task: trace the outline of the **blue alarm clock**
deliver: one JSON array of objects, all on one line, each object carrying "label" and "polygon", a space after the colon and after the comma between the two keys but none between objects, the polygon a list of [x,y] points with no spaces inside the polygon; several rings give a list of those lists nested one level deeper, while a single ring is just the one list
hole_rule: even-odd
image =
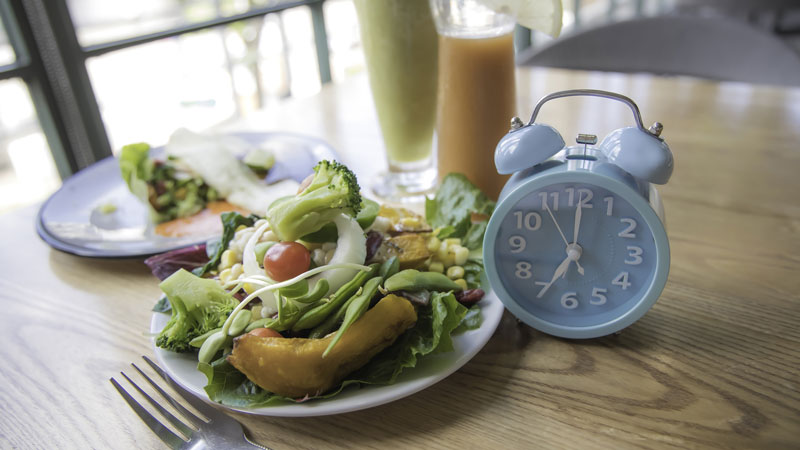
[{"label": "blue alarm clock", "polygon": [[[557,92],[542,98],[536,106],[527,126],[515,116],[511,129],[497,144],[495,162],[499,174],[513,174],[502,191],[487,227],[483,249],[486,272],[491,286],[508,310],[528,325],[552,335],[567,338],[593,338],[617,332],[637,321],[654,305],[666,284],[670,262],[669,243],[664,223],[664,211],[654,184],[666,184],[673,170],[673,159],[670,149],[660,136],[663,127],[657,122],[648,129],[644,128],[638,108],[631,99],[612,92],[582,89]],[[596,135],[578,134],[577,145],[567,147],[558,130],[535,121],[541,107],[550,100],[572,96],[596,96],[623,102],[632,110],[637,125],[613,131],[598,144]]]}]

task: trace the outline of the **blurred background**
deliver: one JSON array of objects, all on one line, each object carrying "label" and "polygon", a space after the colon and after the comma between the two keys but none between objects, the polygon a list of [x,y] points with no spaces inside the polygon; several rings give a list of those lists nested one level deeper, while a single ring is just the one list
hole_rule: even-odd
[{"label": "blurred background", "polygon": [[[0,213],[39,202],[60,187],[62,179],[96,161],[117,152],[125,144],[139,141],[161,146],[178,126],[198,131],[244,117],[254,110],[292,98],[314,95],[327,83],[339,83],[365,70],[355,10],[351,0],[270,1],[261,0],[0,0]],[[598,36],[643,27],[654,31],[659,25],[689,37],[693,25],[659,21],[665,18],[720,19],[723,47],[709,50],[744,62],[758,54],[768,57],[773,54],[749,44],[779,45],[773,57],[786,63],[785,49],[800,55],[800,0],[564,0],[563,34],[555,40],[520,28],[516,33],[518,63],[603,70],[648,71],[647,56],[656,56],[659,61],[689,61],[687,45],[667,49],[668,39],[653,35],[654,44],[639,39],[644,56],[629,49],[619,50],[625,43],[600,41]],[[654,65],[651,71],[772,84],[798,84],[790,66],[773,66],[769,62],[750,65],[750,72],[739,75],[724,66],[691,68]],[[587,38],[602,50],[634,59],[629,62],[614,59],[586,43]],[[709,25],[703,24],[704,41],[711,42]],[[733,32],[742,43],[724,36]],[[605,67],[591,58],[609,62]]]}]

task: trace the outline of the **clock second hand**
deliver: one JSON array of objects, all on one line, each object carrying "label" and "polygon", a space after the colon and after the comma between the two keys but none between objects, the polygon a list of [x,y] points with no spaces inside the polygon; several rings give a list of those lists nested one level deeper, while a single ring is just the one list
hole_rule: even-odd
[{"label": "clock second hand", "polygon": [[[569,250],[573,247],[571,247],[559,225],[556,220],[553,214],[546,201],[542,201],[543,205],[545,209],[549,214],[565,244],[567,246],[566,250],[569,254]],[[578,268],[578,272],[582,275],[584,274],[584,270],[576,258],[567,258],[565,261],[571,260],[575,262]],[[562,277],[566,275],[566,270],[561,275]],[[580,209],[580,202],[579,207]]]}]

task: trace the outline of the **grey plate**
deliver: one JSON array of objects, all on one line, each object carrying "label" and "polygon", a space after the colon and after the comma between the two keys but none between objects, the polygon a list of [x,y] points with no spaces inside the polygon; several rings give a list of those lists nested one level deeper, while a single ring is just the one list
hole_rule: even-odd
[{"label": "grey plate", "polygon": [[[73,175],[40,208],[36,223],[37,232],[42,239],[56,249],[80,256],[104,258],[118,258],[147,256],[203,242],[215,236],[204,236],[173,238],[158,236],[153,233],[154,224],[149,221],[147,207],[130,193],[120,174],[117,158],[109,157]],[[322,140],[306,136],[288,133],[230,133],[251,143],[268,145],[276,154],[276,165],[266,179],[270,182],[291,178],[300,181],[308,175],[317,161],[324,159],[338,159],[335,150]],[[117,209],[111,213],[103,213],[100,209],[105,205],[114,205]],[[162,149],[156,149],[152,152],[157,155]]]}]

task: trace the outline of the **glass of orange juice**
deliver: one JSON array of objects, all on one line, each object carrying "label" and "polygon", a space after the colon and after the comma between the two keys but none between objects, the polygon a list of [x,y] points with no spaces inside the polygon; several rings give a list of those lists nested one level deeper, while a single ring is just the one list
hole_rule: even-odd
[{"label": "glass of orange juice", "polygon": [[507,178],[498,174],[494,165],[494,153],[496,145],[509,129],[510,119],[515,115],[516,101],[513,31],[517,20],[513,15],[495,12],[479,0],[430,0],[439,38],[437,141],[438,170],[441,177],[450,172],[461,172],[491,197],[497,198]]},{"label": "glass of orange juice", "polygon": [[389,171],[381,174],[373,187],[375,194],[390,200],[415,200],[435,186],[437,174],[432,149],[436,110],[437,72],[437,35],[428,0],[355,0],[361,35],[370,84],[384,142]]}]

